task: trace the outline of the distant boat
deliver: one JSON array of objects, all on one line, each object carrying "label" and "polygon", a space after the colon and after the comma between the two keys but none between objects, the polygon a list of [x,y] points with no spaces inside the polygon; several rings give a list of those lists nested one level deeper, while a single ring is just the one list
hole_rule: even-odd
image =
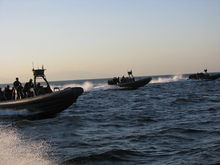
[{"label": "distant boat", "polygon": [[208,74],[207,72],[207,68],[206,70],[205,68],[204,73],[203,72],[189,75],[188,79],[197,80],[215,80],[219,78],[220,78],[220,74]]},{"label": "distant boat", "polygon": [[[0,104],[0,110],[14,110],[16,111],[27,110],[30,112],[36,112],[49,115],[58,113],[66,109],[74,103],[77,99],[83,92],[83,88],[79,87],[69,88],[67,88],[63,90],[58,90],[54,92],[52,92],[44,74],[45,69],[41,68],[43,69],[36,69],[38,70],[33,69],[34,75],[34,86],[36,91],[36,78],[40,77],[44,79],[47,85],[47,87],[42,87],[41,91],[45,91],[43,93],[37,93],[39,94],[36,96],[17,100],[1,101]],[[48,93],[44,93],[46,91]]]},{"label": "distant boat", "polygon": [[140,87],[142,87],[149,83],[152,79],[151,77],[145,78],[139,80],[135,80],[134,75],[133,77],[132,71],[129,71],[128,73],[128,77],[124,77],[124,76],[121,78],[114,77],[113,79],[109,80],[108,81],[108,85],[114,85],[122,88],[123,89],[136,89]]}]

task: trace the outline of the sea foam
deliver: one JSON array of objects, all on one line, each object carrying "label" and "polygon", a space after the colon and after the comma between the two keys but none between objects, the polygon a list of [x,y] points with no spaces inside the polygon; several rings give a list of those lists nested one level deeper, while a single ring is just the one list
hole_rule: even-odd
[{"label": "sea foam", "polygon": [[16,130],[10,127],[0,125],[0,165],[50,165],[54,164],[48,158],[48,145],[43,141],[39,142],[35,142],[24,140],[22,138]]}]

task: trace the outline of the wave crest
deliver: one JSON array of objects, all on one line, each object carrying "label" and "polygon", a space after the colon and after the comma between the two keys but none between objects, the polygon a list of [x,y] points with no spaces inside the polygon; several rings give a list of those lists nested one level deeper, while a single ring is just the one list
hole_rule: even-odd
[{"label": "wave crest", "polygon": [[138,152],[128,150],[114,149],[111,150],[100,154],[94,154],[87,156],[78,157],[65,161],[66,164],[79,163],[87,164],[89,161],[89,163],[93,162],[93,163],[109,161],[114,162],[130,162],[134,160],[132,160],[127,159],[131,156],[143,156]]}]

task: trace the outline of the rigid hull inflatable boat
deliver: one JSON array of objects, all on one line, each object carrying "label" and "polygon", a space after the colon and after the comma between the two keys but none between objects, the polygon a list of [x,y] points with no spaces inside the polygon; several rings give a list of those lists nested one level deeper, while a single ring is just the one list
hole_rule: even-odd
[{"label": "rigid hull inflatable boat", "polygon": [[121,78],[114,77],[113,79],[109,80],[108,81],[108,85],[115,85],[124,89],[136,89],[140,87],[142,87],[149,83],[152,79],[151,77],[145,78],[139,80],[135,80],[134,76],[132,75],[132,71],[131,71],[129,72],[128,73],[128,77],[124,77],[124,76]]},{"label": "rigid hull inflatable boat", "polygon": [[[43,69],[33,69],[34,77],[34,93],[35,93],[33,97],[30,97],[14,100],[1,101],[0,104],[0,110],[16,110],[14,111],[26,110],[30,112],[37,112],[47,114],[55,114],[60,112],[66,109],[74,103],[77,99],[83,92],[83,88],[80,87],[66,88],[64,90],[60,90],[56,87],[56,91],[52,91],[46,78],[44,74],[45,69],[41,68]],[[38,78],[43,78],[45,81],[47,85],[46,87],[41,87],[41,90],[37,89],[37,85],[36,80]]]}]

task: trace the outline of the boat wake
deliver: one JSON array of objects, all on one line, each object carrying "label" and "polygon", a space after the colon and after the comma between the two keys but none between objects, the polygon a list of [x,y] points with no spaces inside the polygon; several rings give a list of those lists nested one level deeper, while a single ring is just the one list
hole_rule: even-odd
[{"label": "boat wake", "polygon": [[61,90],[66,88],[69,87],[82,87],[84,90],[84,92],[95,91],[104,90],[113,89],[117,88],[114,86],[110,86],[106,83],[97,83],[97,84],[90,81],[87,81],[82,84],[76,84],[72,83],[70,84],[66,84],[62,86],[57,86],[55,87],[59,87]]},{"label": "boat wake", "polygon": [[182,75],[172,75],[174,76],[167,77],[163,77],[153,78],[150,83],[166,83],[173,82],[182,81],[186,81],[186,78]]},{"label": "boat wake", "polygon": [[[59,85],[57,86],[51,85],[52,88],[57,87],[61,90],[62,90],[69,87],[82,87],[84,90],[84,92],[96,91],[103,90],[110,90],[119,89],[119,87],[112,85],[108,85],[106,81],[106,83],[102,82],[103,83],[95,83],[91,81],[86,81],[80,84],[76,83],[70,83],[63,85]],[[180,81],[184,81],[187,79],[182,75],[173,75],[175,76],[166,77],[168,76],[154,78],[149,82],[151,83],[166,83]]]},{"label": "boat wake", "polygon": [[29,165],[27,164],[36,165],[50,165],[54,164],[48,159],[49,157],[47,153],[49,152],[49,148],[47,144],[43,141],[39,142],[35,142],[31,141],[29,142],[25,140],[23,140],[24,138],[16,132],[17,131],[9,126],[4,126],[0,125],[0,158],[1,162],[0,164],[9,165],[15,164],[18,165]]}]

